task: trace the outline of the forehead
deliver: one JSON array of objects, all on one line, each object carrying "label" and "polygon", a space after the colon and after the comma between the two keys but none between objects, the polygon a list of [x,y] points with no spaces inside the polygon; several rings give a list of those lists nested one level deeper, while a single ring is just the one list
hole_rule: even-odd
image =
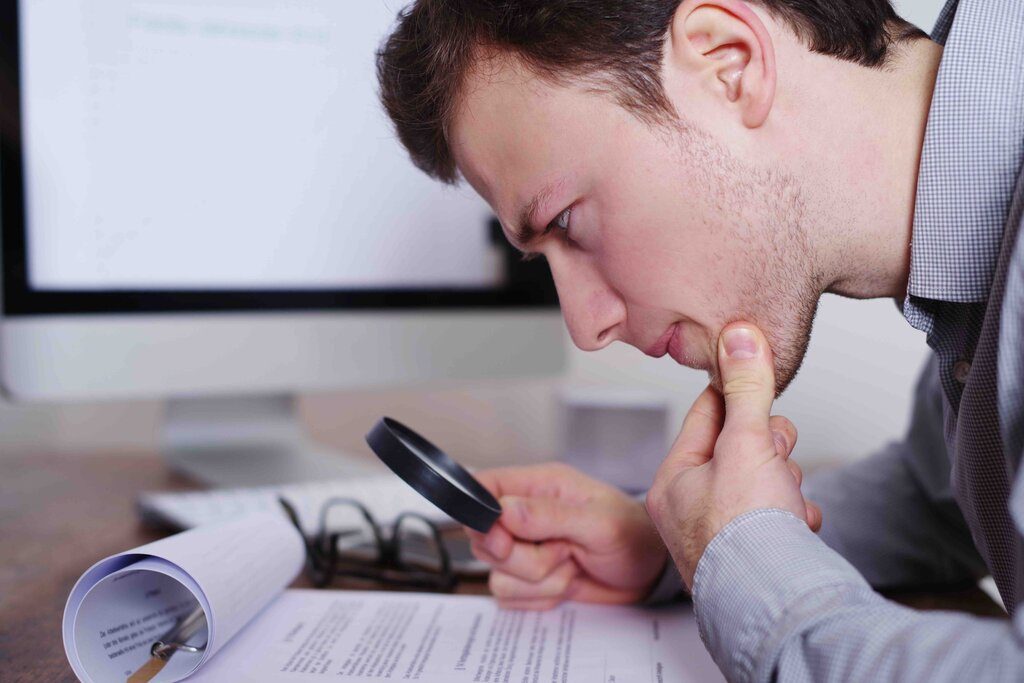
[{"label": "forehead", "polygon": [[595,129],[607,113],[604,109],[612,106],[582,86],[556,83],[536,75],[515,58],[497,55],[479,58],[463,85],[458,108],[449,128],[449,143],[460,172],[473,187],[487,200],[504,221],[541,186],[554,182],[585,155]]}]

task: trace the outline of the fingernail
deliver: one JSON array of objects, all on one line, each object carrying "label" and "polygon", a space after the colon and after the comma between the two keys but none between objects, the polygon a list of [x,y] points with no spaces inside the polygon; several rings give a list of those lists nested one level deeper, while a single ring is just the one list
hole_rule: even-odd
[{"label": "fingernail", "polygon": [[731,358],[737,360],[741,360],[754,358],[757,354],[757,341],[755,335],[749,328],[741,327],[736,327],[728,330],[724,333],[724,344],[727,355]]},{"label": "fingernail", "polygon": [[777,431],[772,432],[774,442],[775,442],[777,449],[780,453],[785,453],[788,449],[788,443],[785,437],[782,433]]}]

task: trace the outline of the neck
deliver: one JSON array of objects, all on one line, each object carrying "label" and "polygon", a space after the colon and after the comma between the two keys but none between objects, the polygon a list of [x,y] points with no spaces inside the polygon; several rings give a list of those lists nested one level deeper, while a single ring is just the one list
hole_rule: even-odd
[{"label": "neck", "polygon": [[824,108],[810,114],[821,149],[813,168],[804,169],[805,187],[820,188],[816,196],[807,197],[815,210],[809,216],[821,217],[808,226],[818,238],[813,246],[819,260],[822,290],[855,298],[895,297],[901,299],[905,296],[910,270],[910,249],[917,179],[924,134],[942,48],[931,40],[919,39],[903,47],[886,69],[869,69],[831,59],[832,74],[817,73],[816,79],[829,78],[829,91],[823,99]]}]

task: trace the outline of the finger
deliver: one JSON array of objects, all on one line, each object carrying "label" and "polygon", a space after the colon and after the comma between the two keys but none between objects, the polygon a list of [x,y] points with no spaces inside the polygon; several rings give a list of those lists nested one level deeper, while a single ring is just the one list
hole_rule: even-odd
[{"label": "finger", "polygon": [[567,599],[580,602],[603,604],[624,604],[636,602],[638,597],[635,593],[611,588],[581,575],[574,580],[567,592]]},{"label": "finger", "polygon": [[559,598],[547,598],[545,599],[523,600],[509,600],[499,599],[497,600],[499,608],[507,610],[528,611],[546,611],[554,608],[560,605],[565,599]]},{"label": "finger", "polygon": [[721,395],[709,385],[697,398],[687,413],[681,430],[669,452],[669,454],[658,473],[656,478],[670,477],[678,470],[701,465],[710,459],[717,437],[721,430],[725,414],[724,406]]},{"label": "finger", "polygon": [[732,323],[724,328],[718,343],[719,367],[722,380],[722,390],[726,411],[723,431],[743,431],[763,430],[767,425],[775,394],[774,371],[771,351],[762,333],[753,325],[746,323]]},{"label": "finger", "polygon": [[558,496],[568,483],[576,482],[583,475],[579,471],[563,463],[551,462],[532,466],[496,468],[475,471],[474,476],[497,498],[507,495],[528,497],[537,496]]},{"label": "finger", "polygon": [[798,487],[802,484],[803,477],[801,468],[799,466],[795,461],[791,460],[787,460],[786,463],[792,474],[795,480]]},{"label": "finger", "polygon": [[546,610],[557,606],[562,602],[568,600],[596,604],[631,604],[636,602],[638,598],[634,592],[626,591],[611,588],[579,574],[573,581],[563,596],[555,598],[525,599],[508,599],[498,598],[499,607],[511,609]]},{"label": "finger", "polygon": [[490,565],[500,564],[500,560],[494,556],[491,552],[484,547],[483,543],[484,535],[480,533],[479,537],[470,537],[470,549],[473,556],[478,560],[486,563]]},{"label": "finger", "polygon": [[769,427],[776,445],[777,453],[784,459],[790,456],[797,442],[798,434],[795,425],[788,419],[782,416],[776,415],[769,418]]},{"label": "finger", "polygon": [[568,543],[561,541],[552,541],[539,544],[529,543],[515,543],[508,557],[503,561],[498,561],[484,548],[474,548],[474,554],[478,559],[491,565],[494,569],[527,581],[536,582],[544,579],[571,556],[571,551]]},{"label": "finger", "polygon": [[499,523],[519,540],[544,541],[554,539],[564,539],[586,547],[591,547],[603,539],[608,533],[607,525],[601,523],[605,518],[600,510],[584,504],[571,504],[559,499],[551,498],[524,498],[513,496],[505,496],[500,501],[503,510]]},{"label": "finger", "polygon": [[580,570],[574,561],[568,560],[560,565],[546,577],[539,581],[531,582],[501,571],[495,570],[490,573],[489,582],[489,589],[495,597],[504,600],[529,600],[559,598],[564,599],[574,579]]},{"label": "finger", "polygon": [[808,501],[805,503],[806,507],[806,513],[808,526],[816,533],[819,532],[822,526],[823,518],[822,512],[819,506],[812,502]]},{"label": "finger", "polygon": [[478,555],[479,560],[490,563],[506,561],[516,541],[508,531],[498,522],[485,534],[466,528],[466,532],[470,539],[472,549],[486,552],[489,559]]}]

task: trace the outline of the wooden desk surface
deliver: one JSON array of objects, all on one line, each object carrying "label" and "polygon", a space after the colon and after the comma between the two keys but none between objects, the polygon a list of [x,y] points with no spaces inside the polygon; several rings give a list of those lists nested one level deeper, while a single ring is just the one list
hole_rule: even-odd
[{"label": "wooden desk surface", "polygon": [[[6,683],[25,681],[53,683],[76,680],[66,660],[61,639],[61,621],[64,604],[75,581],[95,561],[156,539],[166,534],[140,524],[134,508],[135,493],[146,489],[185,490],[195,487],[188,481],[169,473],[156,456],[104,455],[45,455],[0,456],[0,679]],[[940,592],[909,591],[891,597],[916,607],[928,609],[955,609],[988,615],[1004,614],[981,591],[973,588]],[[468,585],[464,592],[484,592],[484,585]]]}]

